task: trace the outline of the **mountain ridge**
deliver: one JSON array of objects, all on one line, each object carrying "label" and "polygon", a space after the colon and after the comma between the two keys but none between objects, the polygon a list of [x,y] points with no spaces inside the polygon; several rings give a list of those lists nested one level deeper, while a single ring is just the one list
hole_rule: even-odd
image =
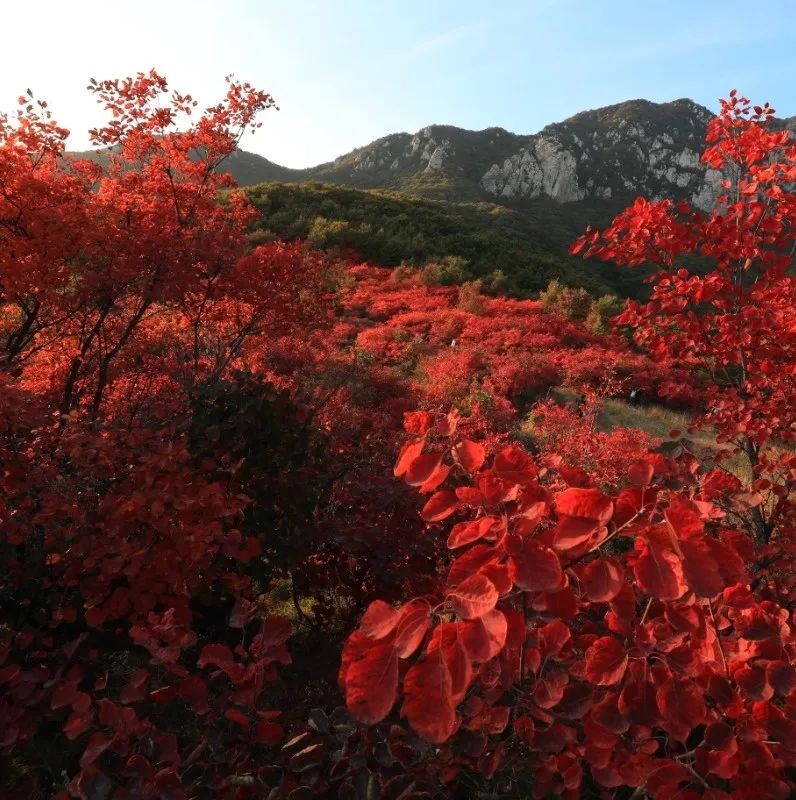
[{"label": "mountain ridge", "polygon": [[[638,98],[578,113],[564,120],[548,124],[535,134],[516,134],[496,125],[477,131],[441,124],[429,125],[413,133],[401,132],[388,134],[325,163],[303,169],[281,167],[260,156],[248,153],[228,162],[229,170],[242,186],[264,182],[297,182],[314,181],[365,189],[387,189],[421,197],[453,201],[494,201],[511,205],[545,195],[562,204],[584,200],[631,199],[639,194],[689,200],[699,209],[709,209],[720,189],[722,175],[700,161],[707,124],[714,115],[705,107],[685,97],[661,104]],[[777,123],[796,130],[796,117],[781,120]]]},{"label": "mountain ridge", "polygon": [[[720,189],[722,174],[701,163],[700,156],[711,111],[687,97],[661,103],[639,98],[576,113],[562,121],[550,123],[533,134],[517,134],[495,125],[477,131],[444,124],[429,125],[414,132],[393,132],[329,161],[302,169],[285,167],[250,151],[238,150],[223,164],[241,187],[273,182],[296,183],[311,181],[367,189],[385,189],[421,197],[459,202],[485,201],[513,205],[544,195],[562,204],[584,200],[631,199],[638,194],[688,200],[703,211],[711,205]],[[776,121],[796,131],[796,117]],[[74,155],[97,157],[95,153],[85,152]]]},{"label": "mountain ridge", "polygon": [[[601,228],[637,196],[689,201],[702,210],[711,207],[723,176],[700,162],[710,111],[686,97],[663,104],[637,99],[585,111],[548,125],[535,134],[517,135],[495,125],[477,132],[448,125],[431,125],[414,132],[391,133],[326,163],[302,170],[287,168],[241,149],[223,164],[261,212],[255,227],[254,241],[302,238],[321,248],[349,248],[374,263],[388,266],[445,263],[441,271],[446,282],[481,280],[485,289],[522,297],[535,295],[554,277],[597,294],[605,292],[637,297],[645,295],[644,270],[615,270],[604,264],[598,270],[568,256],[568,247],[589,223]],[[796,130],[795,117],[775,123]]]}]

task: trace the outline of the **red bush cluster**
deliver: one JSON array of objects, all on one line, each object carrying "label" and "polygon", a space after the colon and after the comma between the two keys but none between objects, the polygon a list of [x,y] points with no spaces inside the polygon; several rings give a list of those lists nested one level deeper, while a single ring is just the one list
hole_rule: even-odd
[{"label": "red bush cluster", "polygon": [[[111,121],[92,133],[105,162],[71,161],[44,103],[22,96],[17,117],[0,117],[0,752],[13,796],[148,798],[227,797],[416,797],[477,776],[538,796],[634,786],[637,797],[787,797],[793,788],[796,690],[792,625],[794,502],[794,285],[787,258],[794,244],[794,145],[735,97],[725,104],[704,158],[717,169],[735,161],[742,179],[708,218],[669,204],[638,202],[604,233],[586,233],[589,254],[631,263],[653,261],[662,265],[647,306],[630,305],[622,318],[649,357],[617,335],[598,335],[545,313],[537,304],[430,286],[417,278],[321,255],[299,244],[248,245],[252,210],[222,174],[224,160],[272,98],[233,80],[223,101],[182,125],[196,104],[154,72],[123,81],[91,82]],[[749,467],[749,479],[730,474],[726,458],[702,468],[681,442],[667,456],[644,452],[655,444],[636,431],[597,432],[591,396],[626,392],[631,385],[649,397],[690,404]],[[272,586],[288,579],[299,616],[309,612],[328,638],[368,608],[344,649],[340,679],[351,713],[370,727],[294,703],[289,687],[289,622],[268,612]],[[512,439],[519,415],[535,408],[539,461]],[[717,262],[715,271],[691,277],[675,267],[679,254],[694,251]],[[544,399],[557,386],[588,398],[578,411]],[[399,697],[409,729],[390,716]],[[443,541],[427,527],[453,521]]]},{"label": "red bush cluster", "polygon": [[[282,737],[262,691],[290,659],[285,644],[291,630],[286,620],[260,614],[250,568],[262,551],[259,538],[240,529],[250,499],[221,452],[216,459],[198,459],[187,423],[201,389],[252,364],[255,337],[290,335],[315,315],[322,292],[323,259],[295,245],[274,244],[247,253],[246,231],[252,213],[237,196],[219,204],[218,191],[228,183],[217,170],[258,112],[274,104],[268,95],[231,81],[225,99],[182,133],[174,127],[179,116],[196,105],[188,96],[166,95],[166,82],[154,72],[123,82],[91,83],[113,121],[93,133],[96,144],[111,147],[106,165],[68,160],[63,149],[66,132],[50,121],[45,103],[22,97],[17,120],[0,119],[0,341],[2,370],[0,400],[0,523],[2,554],[0,660],[2,752],[23,758],[21,794],[46,785],[51,796],[153,798],[222,793],[256,751]],[[67,751],[66,760],[41,748],[46,740]],[[71,770],[65,784],[58,764]]]},{"label": "red bush cluster", "polygon": [[[771,108],[752,107],[734,92],[710,126],[704,162],[728,175],[715,210],[706,217],[681,204],[638,200],[603,233],[588,230],[572,251],[629,264],[657,263],[650,302],[630,305],[618,321],[634,329],[636,341],[659,360],[693,368],[708,378],[705,410],[692,428],[713,426],[726,449],[704,470],[690,452],[648,455],[624,466],[626,488],[606,492],[550,452],[541,467],[518,446],[489,453],[483,445],[455,435],[449,420],[409,419],[409,433],[394,472],[429,496],[420,514],[431,525],[450,519],[446,545],[455,553],[442,591],[395,607],[374,601],[347,643],[339,678],[352,714],[370,724],[379,723],[400,699],[400,713],[419,735],[442,746],[436,751],[437,775],[451,780],[466,771],[524,788],[533,797],[577,797],[627,786],[633,797],[789,798],[796,789],[796,639],[793,628],[796,460],[788,446],[796,434],[796,286],[791,271],[796,232],[796,145],[786,131],[770,130]],[[611,486],[594,445],[570,412],[542,406],[541,414],[570,418],[558,426],[561,450],[586,448],[595,482]],[[695,252],[714,262],[714,269],[695,276],[676,266],[679,256]],[[745,482],[726,468],[731,455],[745,459],[750,477]]]},{"label": "red bush cluster", "polygon": [[413,600],[397,608],[375,600],[345,647],[340,677],[351,713],[371,725],[384,719],[400,697],[402,714],[417,733],[438,744],[457,736],[462,746],[439,751],[446,764],[493,773],[501,765],[518,780],[531,771],[534,797],[580,796],[586,770],[597,787],[640,786],[652,797],[667,798],[696,785],[715,798],[728,780],[741,798],[765,790],[766,796],[787,798],[792,788],[786,772],[796,764],[795,644],[788,607],[750,592],[746,565],[755,563],[754,541],[748,533],[731,527],[717,500],[741,509],[752,503],[739,486],[729,491],[699,480],[688,461],[649,456],[628,468],[628,488],[609,496],[596,488],[549,489],[551,475],[518,446],[498,451],[488,466],[483,446],[457,437],[447,419],[436,425],[424,417],[419,434],[405,444],[394,471],[429,496],[420,514],[431,524],[454,518],[446,543],[455,554],[441,596]]}]

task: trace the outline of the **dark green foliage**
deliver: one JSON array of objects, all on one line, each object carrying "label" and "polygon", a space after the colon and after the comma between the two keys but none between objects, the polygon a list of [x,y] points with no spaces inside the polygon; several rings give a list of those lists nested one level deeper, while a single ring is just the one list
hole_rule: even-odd
[{"label": "dark green foliage", "polygon": [[262,213],[252,237],[255,242],[276,238],[309,238],[316,247],[349,247],[374,264],[389,266],[404,264],[419,267],[431,262],[439,267],[439,282],[446,285],[482,278],[484,290],[529,298],[544,289],[554,277],[573,287],[582,287],[596,295],[611,293],[623,296],[641,295],[643,271],[623,271],[602,265],[596,267],[568,257],[567,249],[589,221],[609,220],[615,208],[608,202],[569,204],[565,215],[560,205],[548,198],[539,198],[511,208],[490,203],[453,203],[417,198],[386,191],[354,189],[315,183],[299,184],[261,184],[244,190]]},{"label": "dark green foliage", "polygon": [[[221,163],[220,171],[229,173],[237,184],[244,186],[270,181],[299,181],[306,180],[309,176],[309,171],[293,169],[276,164],[257,154],[242,150],[237,150]],[[70,159],[88,159],[99,163],[104,166],[107,164],[107,150],[88,150],[86,151],[72,151],[67,154]]]},{"label": "dark green foliage", "polygon": [[585,320],[585,325],[588,330],[596,334],[604,334],[610,331],[611,325],[611,320],[621,312],[624,306],[621,300],[615,296],[611,295],[604,295],[601,297],[593,300],[588,314]]},{"label": "dark green foliage", "polygon": [[539,298],[545,311],[558,314],[572,321],[583,321],[589,313],[592,305],[592,299],[588,292],[580,288],[572,288],[565,286],[555,278],[540,295]]}]

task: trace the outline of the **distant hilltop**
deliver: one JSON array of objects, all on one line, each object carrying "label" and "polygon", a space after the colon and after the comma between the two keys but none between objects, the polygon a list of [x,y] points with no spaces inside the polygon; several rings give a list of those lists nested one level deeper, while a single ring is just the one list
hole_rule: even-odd
[{"label": "distant hilltop", "polygon": [[[224,164],[241,186],[267,182],[320,182],[370,189],[389,189],[419,196],[456,201],[490,201],[505,204],[546,196],[562,204],[584,200],[629,199],[638,195],[687,199],[698,208],[709,208],[718,192],[722,175],[699,162],[707,125],[712,116],[708,109],[686,98],[664,103],[636,100],[580,113],[564,121],[549,125],[534,135],[517,135],[498,127],[475,132],[447,125],[430,125],[415,133],[393,133],[325,164],[301,170],[282,167],[261,156],[240,150]],[[796,116],[777,123],[796,130]]]}]

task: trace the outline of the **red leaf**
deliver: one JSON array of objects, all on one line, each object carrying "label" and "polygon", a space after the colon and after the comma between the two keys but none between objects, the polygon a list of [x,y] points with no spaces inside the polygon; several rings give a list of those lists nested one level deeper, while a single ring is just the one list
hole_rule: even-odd
[{"label": "red leaf", "polygon": [[536,465],[533,460],[523,448],[516,446],[510,446],[498,453],[492,465],[492,471],[495,476],[511,484],[522,484],[526,483],[535,477],[537,473]]},{"label": "red leaf", "polygon": [[408,671],[404,681],[405,697],[401,713],[416,732],[435,743],[441,743],[447,740],[457,729],[457,720],[451,697],[452,689],[452,678],[440,647],[426,654],[425,658]]},{"label": "red leaf", "polygon": [[598,489],[569,488],[555,496],[555,509],[557,513],[573,517],[579,517],[594,520],[604,525],[610,518],[613,512],[613,502]]},{"label": "red leaf", "polygon": [[230,709],[225,712],[225,716],[229,719],[234,722],[245,730],[249,730],[250,726],[249,719],[241,712],[235,709]]},{"label": "red leaf", "polygon": [[432,492],[440,486],[445,481],[448,476],[451,468],[447,465],[441,464],[418,489],[422,493],[428,493]]},{"label": "red leaf", "polygon": [[607,602],[613,599],[621,590],[624,580],[624,569],[615,558],[598,558],[588,564],[583,572],[582,579],[585,595],[592,602]]},{"label": "red leaf", "polygon": [[476,507],[485,504],[486,500],[480,489],[469,486],[462,486],[455,489],[455,493],[458,500],[465,504]]},{"label": "red leaf", "polygon": [[[659,759],[649,774],[647,780],[647,787],[652,797],[671,797],[681,793],[678,790],[679,785],[690,778],[690,774],[681,763],[668,759]],[[706,795],[702,794],[702,800]]]},{"label": "red leaf", "polygon": [[553,544],[557,550],[567,550],[578,546],[588,541],[597,530],[604,526],[613,513],[613,502],[597,489],[591,488],[576,488],[572,487],[557,495],[555,501],[555,506],[559,519],[554,537]]},{"label": "red leaf", "polygon": [[733,619],[735,629],[738,635],[751,641],[763,641],[780,637],[782,633],[781,620],[777,617],[768,613],[761,607],[756,606],[749,608],[744,608]]},{"label": "red leaf", "polygon": [[563,672],[554,673],[552,672],[545,672],[539,679],[533,692],[533,700],[540,708],[547,709],[553,708],[562,700],[565,688],[569,680],[567,674]]},{"label": "red leaf", "polygon": [[[726,587],[743,581],[746,571],[744,560],[735,548],[728,542],[723,540],[707,538],[712,557],[715,561]],[[748,539],[744,538],[743,544],[748,543]]]},{"label": "red leaf", "polygon": [[469,522],[464,522],[458,523],[452,528],[447,541],[448,548],[455,549],[476,541],[486,535],[491,529],[497,520],[493,517],[486,516]]},{"label": "red leaf", "polygon": [[274,746],[280,743],[284,736],[284,729],[280,724],[268,721],[261,721],[256,725],[254,737],[258,743]]},{"label": "red leaf", "polygon": [[453,454],[466,470],[471,473],[475,472],[483,465],[485,458],[485,451],[483,446],[468,439],[464,439],[453,447]]},{"label": "red leaf", "polygon": [[392,632],[398,624],[401,618],[401,611],[380,600],[375,600],[368,607],[360,623],[360,629],[365,636],[376,640],[384,638]]},{"label": "red leaf", "polygon": [[495,657],[502,649],[506,641],[508,628],[505,616],[500,610],[493,609],[480,618],[466,621],[461,624],[460,631],[462,642],[469,658],[474,662],[485,662]]},{"label": "red leaf", "polygon": [[415,486],[421,486],[431,479],[440,466],[442,457],[437,453],[426,453],[419,456],[412,461],[404,476],[405,481],[410,485]]},{"label": "red leaf", "polygon": [[503,732],[507,725],[511,714],[511,708],[507,706],[496,706],[491,708],[487,711],[488,716],[484,726],[484,730],[492,735],[496,735]]},{"label": "red leaf", "polygon": [[734,671],[733,677],[738,687],[743,695],[752,700],[761,700],[766,701],[771,699],[774,694],[774,689],[767,683],[765,671],[758,667],[746,664]]},{"label": "red leaf", "polygon": [[0,684],[11,682],[20,674],[21,670],[18,664],[8,664],[1,668],[0,669]]},{"label": "red leaf", "polygon": [[483,497],[483,501],[488,505],[494,505],[516,499],[518,492],[518,487],[514,484],[508,482],[499,478],[493,472],[481,472],[478,477],[478,489]]},{"label": "red leaf", "polygon": [[485,575],[478,573],[468,578],[458,585],[449,594],[455,613],[463,619],[469,619],[481,617],[495,607],[499,596],[496,587]]},{"label": "red leaf", "polygon": [[617,639],[611,636],[607,636],[596,639],[586,652],[585,673],[587,680],[597,685],[611,685],[620,681],[624,675],[628,662],[628,656],[627,652]]},{"label": "red leaf", "polygon": [[421,512],[421,516],[428,522],[435,522],[443,520],[453,513],[458,505],[458,500],[455,493],[449,490],[443,490],[434,494],[425,505]]},{"label": "red leaf", "polygon": [[447,583],[448,588],[454,587],[470,576],[476,573],[485,565],[498,559],[501,553],[499,548],[482,544],[478,544],[465,552],[455,560],[451,566],[448,576]]},{"label": "red leaf", "polygon": [[438,421],[435,426],[435,431],[437,435],[445,437],[453,436],[458,426],[459,418],[459,412],[454,408],[445,418]]},{"label": "red leaf", "polygon": [[206,703],[208,695],[208,691],[207,686],[203,680],[197,676],[189,676],[182,681],[179,687],[178,693],[181,699],[187,704],[192,706],[197,713],[204,713],[207,709]]},{"label": "red leaf", "polygon": [[98,719],[101,725],[112,727],[118,732],[131,727],[137,722],[137,716],[134,710],[117,705],[106,698],[101,698],[98,703],[99,712]]},{"label": "red leaf", "polygon": [[341,663],[338,675],[338,684],[342,690],[345,690],[346,677],[349,666],[365,652],[374,643],[360,630],[355,630],[346,640],[341,653]]},{"label": "red leaf", "polygon": [[544,593],[539,602],[543,603],[544,609],[548,615],[559,618],[563,620],[569,620],[574,619],[578,612],[578,601],[571,586],[565,586],[554,591]]},{"label": "red leaf", "polygon": [[428,644],[428,653],[438,648],[442,650],[451,678],[451,702],[454,707],[462,701],[473,677],[472,667],[461,637],[461,631],[462,623],[443,623],[436,627]]},{"label": "red leaf", "polygon": [[563,551],[575,548],[589,541],[592,537],[602,526],[594,520],[580,517],[572,517],[561,515],[554,531],[553,544],[556,550]]},{"label": "red leaf", "polygon": [[540,643],[541,653],[544,658],[554,658],[558,656],[566,646],[571,643],[572,637],[569,627],[560,620],[552,620],[537,630]]},{"label": "red leaf", "polygon": [[80,760],[80,765],[84,769],[94,763],[110,746],[112,740],[107,738],[102,732],[95,732],[90,736]]},{"label": "red leaf", "polygon": [[93,712],[85,713],[73,712],[63,725],[63,730],[67,738],[72,741],[78,737],[91,727],[93,720]]},{"label": "red leaf", "polygon": [[512,535],[506,535],[503,540],[503,544],[511,560],[514,574],[514,582],[517,587],[526,591],[551,591],[561,588],[563,581],[563,575],[559,558],[553,550],[534,539]]},{"label": "red leaf", "polygon": [[674,552],[651,540],[644,543],[643,548],[634,566],[634,572],[639,586],[651,597],[662,600],[674,600],[680,597],[686,589],[681,561]]},{"label": "red leaf", "polygon": [[400,452],[393,471],[395,476],[399,477],[405,474],[414,460],[421,455],[425,443],[425,439],[412,440],[404,444]]},{"label": "red leaf", "polygon": [[691,591],[702,597],[712,597],[721,592],[725,587],[725,583],[719,570],[718,565],[713,557],[708,539],[701,535],[696,535],[691,538],[683,540],[680,544],[683,554],[683,560],[682,565],[685,578]]},{"label": "red leaf", "polygon": [[656,698],[656,691],[653,682],[642,679],[627,682],[621,692],[618,703],[618,710],[627,717],[631,723],[651,727],[657,725],[659,720],[659,713]]},{"label": "red leaf", "polygon": [[796,689],[796,666],[787,663],[783,661],[770,661],[766,668],[766,677],[768,682],[778,694],[786,696]]},{"label": "red leaf", "polygon": [[573,256],[579,254],[586,245],[586,236],[582,235],[575,240],[572,245],[570,245],[568,253]]},{"label": "red leaf", "polygon": [[628,475],[631,485],[642,488],[647,487],[651,482],[654,475],[654,466],[648,461],[640,460],[631,465],[628,469]]},{"label": "red leaf", "polygon": [[407,603],[402,609],[393,645],[399,658],[407,658],[413,654],[422,641],[430,625],[430,605],[426,600],[418,599]]},{"label": "red leaf", "polygon": [[56,686],[52,694],[51,701],[51,708],[54,710],[72,704],[77,694],[77,690],[74,684],[65,682]]},{"label": "red leaf", "polygon": [[404,412],[404,429],[411,434],[423,434],[427,433],[431,426],[433,420],[431,414],[425,411]]},{"label": "red leaf", "polygon": [[380,643],[360,648],[346,668],[345,675],[346,705],[353,717],[367,724],[374,724],[386,717],[395,702],[398,682],[398,658],[391,643]]},{"label": "red leaf", "polygon": [[614,691],[605,695],[603,699],[592,707],[590,718],[605,729],[615,734],[621,735],[629,729],[630,725],[629,720],[619,711],[618,702],[619,697]]},{"label": "red leaf", "polygon": [[222,644],[215,643],[204,646],[197,661],[197,667],[202,668],[208,664],[216,665],[223,668],[235,660],[230,648]]},{"label": "red leaf", "polygon": [[672,678],[658,687],[656,694],[657,703],[661,713],[661,725],[673,738],[684,742],[688,737],[693,729],[703,723],[706,715],[706,708],[703,696],[703,690],[695,683],[686,679]]},{"label": "red leaf", "polygon": [[683,540],[704,533],[704,524],[692,502],[680,497],[674,499],[664,513],[667,522],[678,538]]},{"label": "red leaf", "polygon": [[493,563],[484,565],[480,570],[480,573],[486,576],[495,586],[500,596],[508,594],[513,589],[513,579],[511,567],[508,563],[500,564]]}]

